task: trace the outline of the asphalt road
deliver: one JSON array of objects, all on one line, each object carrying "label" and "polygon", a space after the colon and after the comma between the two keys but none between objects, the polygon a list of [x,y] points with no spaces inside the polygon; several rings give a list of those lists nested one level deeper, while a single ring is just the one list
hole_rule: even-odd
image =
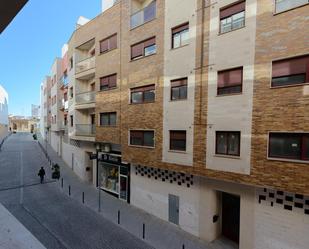
[{"label": "asphalt road", "polygon": [[[0,154],[0,202],[32,233],[47,249],[61,249],[65,248],[78,249],[148,249],[152,248],[143,241],[129,233],[120,227],[105,219],[102,216],[62,193],[56,185],[56,183],[47,178],[44,184],[40,184],[37,174],[41,166],[45,166],[47,177],[51,175],[43,155],[36,141],[33,141],[31,134],[18,133],[10,136],[5,143]],[[22,184],[26,187],[21,188]]]}]

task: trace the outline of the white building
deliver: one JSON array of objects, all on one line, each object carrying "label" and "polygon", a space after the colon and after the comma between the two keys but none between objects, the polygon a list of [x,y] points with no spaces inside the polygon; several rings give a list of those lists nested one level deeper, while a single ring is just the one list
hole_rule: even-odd
[{"label": "white building", "polygon": [[4,136],[8,131],[8,94],[4,88],[0,85],[0,138]]}]

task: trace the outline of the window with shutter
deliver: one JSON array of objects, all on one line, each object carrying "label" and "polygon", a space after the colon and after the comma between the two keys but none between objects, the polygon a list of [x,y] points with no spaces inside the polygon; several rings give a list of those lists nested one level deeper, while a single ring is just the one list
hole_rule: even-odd
[{"label": "window with shutter", "polygon": [[189,23],[185,23],[172,29],[172,48],[177,48],[188,44],[189,42]]},{"label": "window with shutter", "polygon": [[183,79],[172,80],[171,83],[171,100],[176,100],[187,99],[187,78],[181,78]]},{"label": "window with shutter", "polygon": [[220,33],[224,33],[244,27],[245,23],[245,8],[246,2],[242,1],[227,7],[220,9]]},{"label": "window with shutter", "polygon": [[272,62],[272,86],[275,87],[293,85],[301,84],[309,82],[309,55],[298,57]]},{"label": "window with shutter", "polygon": [[117,87],[117,74],[114,74],[110,75],[103,77],[100,78],[100,89],[101,91],[108,90],[112,89]]},{"label": "window with shutter", "polygon": [[104,53],[117,48],[117,34],[115,34],[111,36],[107,38],[106,38],[100,42],[100,53]]},{"label": "window with shutter", "polygon": [[134,104],[146,103],[150,103],[155,101],[155,85],[150,85],[146,86],[134,88],[131,89],[131,103]]},{"label": "window with shutter", "polygon": [[243,68],[242,67],[240,68],[232,69],[221,71],[218,72],[218,77],[217,94],[220,95],[226,94],[241,93],[242,91],[243,72]]},{"label": "window with shutter", "polygon": [[170,133],[170,150],[185,151],[186,151],[186,131],[179,130],[175,131],[176,130],[171,130]]},{"label": "window with shutter", "polygon": [[154,131],[144,130],[131,130],[130,133],[130,145],[142,146],[149,147],[154,147]]},{"label": "window with shutter", "polygon": [[156,53],[156,42],[155,37],[154,37],[144,41],[131,46],[131,60],[137,59],[142,57],[151,55]]}]

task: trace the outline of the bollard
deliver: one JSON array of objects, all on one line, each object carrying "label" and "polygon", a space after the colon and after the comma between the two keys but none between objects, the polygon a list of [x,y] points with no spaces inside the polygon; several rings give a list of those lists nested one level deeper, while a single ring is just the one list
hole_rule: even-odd
[{"label": "bollard", "polygon": [[98,208],[98,212],[101,212],[101,198],[100,191],[100,187],[98,187],[99,192],[99,196],[98,201],[99,199]]},{"label": "bollard", "polygon": [[145,239],[145,224],[143,222],[143,239]]},{"label": "bollard", "polygon": [[71,186],[69,184],[69,197],[71,194]]},{"label": "bollard", "polygon": [[61,180],[61,186],[63,189],[63,177]]},{"label": "bollard", "polygon": [[118,210],[118,224],[120,224],[120,210]]},{"label": "bollard", "polygon": [[82,192],[82,203],[84,203],[84,192]]},{"label": "bollard", "polygon": [[185,249],[185,245],[183,243],[182,248],[183,249]]}]

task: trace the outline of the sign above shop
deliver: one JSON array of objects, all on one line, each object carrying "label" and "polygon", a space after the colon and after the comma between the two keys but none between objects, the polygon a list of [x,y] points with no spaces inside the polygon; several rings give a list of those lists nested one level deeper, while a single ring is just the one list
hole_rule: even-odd
[{"label": "sign above shop", "polygon": [[89,155],[91,161],[92,160],[96,160],[97,158],[97,154],[92,153],[92,154]]}]

